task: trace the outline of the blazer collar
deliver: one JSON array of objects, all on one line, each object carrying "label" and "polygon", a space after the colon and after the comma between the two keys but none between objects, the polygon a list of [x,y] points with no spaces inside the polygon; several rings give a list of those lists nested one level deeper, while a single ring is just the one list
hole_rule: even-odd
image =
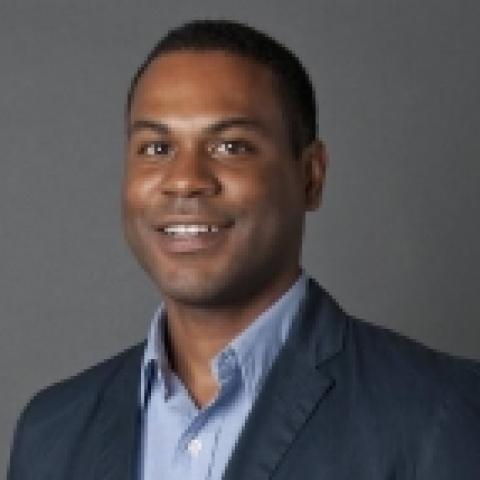
[{"label": "blazer collar", "polygon": [[343,349],[346,325],[346,317],[329,295],[321,289],[315,281],[310,280],[304,302],[294,323],[290,336],[279,355],[251,412],[224,474],[224,480],[264,480],[270,478],[281,459],[316,406],[328,393],[334,385],[334,380],[328,375],[324,366]]}]

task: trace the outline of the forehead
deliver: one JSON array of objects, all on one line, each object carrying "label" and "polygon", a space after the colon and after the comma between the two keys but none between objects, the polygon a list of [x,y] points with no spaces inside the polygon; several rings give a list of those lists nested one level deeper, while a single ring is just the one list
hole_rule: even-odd
[{"label": "forehead", "polygon": [[208,114],[230,114],[253,115],[270,122],[281,119],[282,115],[282,108],[275,75],[268,67],[246,57],[221,51],[176,51],[162,54],[150,64],[139,80],[134,93],[130,117],[164,115],[188,115],[197,113]]}]

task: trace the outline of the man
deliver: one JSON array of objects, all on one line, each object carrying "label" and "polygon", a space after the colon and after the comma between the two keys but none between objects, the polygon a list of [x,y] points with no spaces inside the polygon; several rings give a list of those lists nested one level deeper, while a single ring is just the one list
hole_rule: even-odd
[{"label": "man", "polygon": [[315,97],[308,76],[294,55],[269,37],[241,24],[221,21],[197,21],[175,28],[155,47],[135,76],[128,96],[126,162],[123,189],[123,213],[126,238],[135,256],[162,293],[163,302],[153,319],[148,340],[68,380],[44,390],[31,401],[18,422],[8,480],[245,479],[357,479],[480,479],[480,367],[476,362],[446,357],[388,331],[349,317],[299,266],[305,213],[319,206],[327,161],[322,143],[316,137]]}]

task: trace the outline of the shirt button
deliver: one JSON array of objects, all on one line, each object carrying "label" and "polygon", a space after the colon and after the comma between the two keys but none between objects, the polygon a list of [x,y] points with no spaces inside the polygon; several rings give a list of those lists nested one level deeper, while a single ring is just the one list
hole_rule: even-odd
[{"label": "shirt button", "polygon": [[199,455],[202,448],[202,443],[200,439],[196,438],[193,438],[189,443],[187,448],[192,457],[196,458]]}]

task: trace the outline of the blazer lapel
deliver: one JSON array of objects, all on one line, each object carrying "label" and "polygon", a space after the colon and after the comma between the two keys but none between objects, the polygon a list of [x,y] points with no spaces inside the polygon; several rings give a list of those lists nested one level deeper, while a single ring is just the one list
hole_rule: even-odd
[{"label": "blazer lapel", "polygon": [[275,469],[290,445],[294,440],[312,412],[334,385],[334,380],[322,371],[322,364],[342,349],[345,325],[337,307],[327,295],[312,279],[309,284],[306,297],[292,328],[292,332],[278,357],[250,414],[223,477],[226,480],[264,480],[272,477]]},{"label": "blazer lapel", "polygon": [[139,386],[143,348],[143,344],[134,348],[131,355],[125,362],[106,390],[99,409],[98,428],[96,433],[97,447],[97,453],[95,470],[95,480],[135,480],[138,476],[138,446],[140,429]]}]

